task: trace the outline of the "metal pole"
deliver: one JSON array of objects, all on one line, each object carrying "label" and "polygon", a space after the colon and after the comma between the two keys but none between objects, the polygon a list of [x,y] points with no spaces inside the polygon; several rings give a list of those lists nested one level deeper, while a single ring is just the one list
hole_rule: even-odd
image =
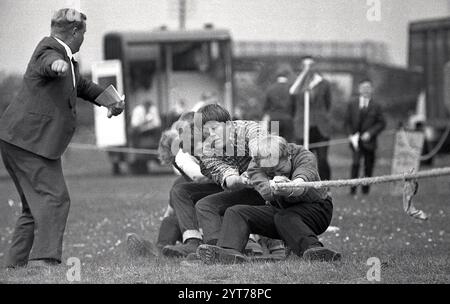
[{"label": "metal pole", "polygon": [[179,26],[180,30],[184,30],[185,29],[186,21],[186,1],[188,0],[179,0]]},{"label": "metal pole", "polygon": [[303,145],[305,149],[309,149],[309,139],[310,119],[310,93],[309,89],[307,89],[304,94],[304,134],[303,139],[304,137]]}]

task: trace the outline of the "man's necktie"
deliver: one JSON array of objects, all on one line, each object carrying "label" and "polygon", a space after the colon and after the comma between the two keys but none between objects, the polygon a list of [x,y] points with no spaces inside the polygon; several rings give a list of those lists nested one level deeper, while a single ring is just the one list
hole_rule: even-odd
[{"label": "man's necktie", "polygon": [[71,63],[71,68],[73,83],[74,88],[76,88],[75,72],[75,65],[78,63],[74,60],[73,56],[70,61]]}]

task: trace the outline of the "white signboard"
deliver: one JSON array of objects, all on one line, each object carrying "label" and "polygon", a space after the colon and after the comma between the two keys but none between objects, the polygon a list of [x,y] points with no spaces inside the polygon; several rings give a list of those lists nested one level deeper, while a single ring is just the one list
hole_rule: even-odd
[{"label": "white signboard", "polygon": [[[421,132],[417,132],[401,130],[396,133],[395,138],[394,154],[392,164],[392,174],[400,174],[418,172],[420,164],[420,159],[424,142],[424,134]],[[403,191],[403,182],[396,182],[392,188],[393,194],[401,194]]]},{"label": "white signboard", "polygon": [[[111,118],[107,118],[108,108],[94,106],[96,143],[99,148],[114,146],[126,146],[125,112],[118,116],[114,116]],[[120,60],[108,60],[106,61],[97,62],[92,65],[92,80],[96,83],[105,88],[111,84],[115,87],[120,95],[123,95],[123,80],[121,64]],[[125,95],[125,103],[127,101]]]}]

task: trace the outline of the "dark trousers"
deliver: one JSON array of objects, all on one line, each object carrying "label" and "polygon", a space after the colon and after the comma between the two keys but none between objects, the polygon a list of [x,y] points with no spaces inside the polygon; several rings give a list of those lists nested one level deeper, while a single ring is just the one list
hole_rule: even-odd
[{"label": "dark trousers", "polygon": [[6,266],[23,266],[27,264],[28,260],[51,259],[61,262],[63,238],[70,205],[70,200],[68,190],[64,178],[61,165],[61,160],[49,160],[0,140],[0,147],[4,165],[12,179],[19,194],[22,204],[22,213],[17,220],[6,262]]},{"label": "dark trousers", "polygon": [[195,206],[197,214],[197,218],[199,222],[199,226],[203,229],[203,238],[205,243],[215,244],[219,238],[222,224],[222,218],[228,208],[237,205],[263,205],[265,202],[258,192],[253,189],[245,189],[237,191],[225,191],[207,196],[199,200]]},{"label": "dark trousers", "polygon": [[269,125],[270,131],[272,134],[275,130],[271,127],[274,123],[278,123],[278,135],[284,138],[289,142],[293,142],[294,140],[294,127],[293,120],[291,119],[284,119],[276,117],[273,117]]},{"label": "dark trousers", "polygon": [[306,249],[316,246],[324,246],[319,241],[317,236],[325,232],[331,221],[333,209],[331,198],[323,201],[314,203],[300,203],[285,209],[280,209],[271,205],[253,206],[238,205],[227,209],[224,218],[219,240],[217,245],[226,248],[231,248],[243,252],[250,233],[254,233],[275,239],[282,239],[286,244],[290,248],[300,257]]},{"label": "dark trousers", "polygon": [[[173,214],[169,216],[164,218],[161,223],[158,234],[157,241],[157,246],[162,247],[169,245],[174,245],[177,241],[181,241],[182,235],[176,214]],[[177,185],[183,183],[189,182],[185,177],[181,176],[173,182],[172,188]],[[171,205],[170,200],[169,198],[169,205]]]},{"label": "dark trousers", "polygon": [[[375,160],[375,150],[370,150],[366,149],[360,144],[359,150],[355,150],[351,145],[352,153],[353,153],[352,158],[351,177],[352,179],[360,177],[359,176],[361,158],[365,159],[364,160],[364,177],[372,177]],[[370,186],[362,186],[362,191],[364,194],[368,194],[370,190]],[[355,195],[357,188],[356,186],[351,188],[351,193]]]},{"label": "dark trousers", "polygon": [[160,225],[157,241],[156,245],[161,248],[167,245],[174,245],[178,241],[182,241],[182,234],[179,225],[178,220],[175,214],[174,214],[164,218],[163,219]]},{"label": "dark trousers", "polygon": [[[318,169],[321,180],[331,180],[331,171],[330,166],[328,160],[328,145],[324,145],[324,146],[308,149],[316,155],[318,163]],[[310,144],[322,142],[326,142],[330,139],[324,136],[323,136],[319,129],[314,126],[310,128],[309,141]],[[297,143],[303,145],[303,138],[297,139]]]},{"label": "dark trousers", "polygon": [[186,182],[175,185],[172,188],[170,192],[170,204],[175,211],[176,216],[178,220],[180,230],[183,234],[187,230],[199,230],[199,226],[196,215],[195,204],[201,199],[209,195],[224,191],[221,187],[215,183],[204,183]]}]

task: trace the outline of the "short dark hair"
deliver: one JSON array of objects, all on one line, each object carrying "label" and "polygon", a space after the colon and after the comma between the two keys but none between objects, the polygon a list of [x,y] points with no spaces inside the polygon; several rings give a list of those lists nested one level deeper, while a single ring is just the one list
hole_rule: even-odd
[{"label": "short dark hair", "polygon": [[221,106],[217,104],[209,104],[202,106],[197,112],[201,114],[202,120],[202,124],[204,124],[207,122],[211,121],[224,122],[231,121],[231,116],[229,112],[224,108]]}]

